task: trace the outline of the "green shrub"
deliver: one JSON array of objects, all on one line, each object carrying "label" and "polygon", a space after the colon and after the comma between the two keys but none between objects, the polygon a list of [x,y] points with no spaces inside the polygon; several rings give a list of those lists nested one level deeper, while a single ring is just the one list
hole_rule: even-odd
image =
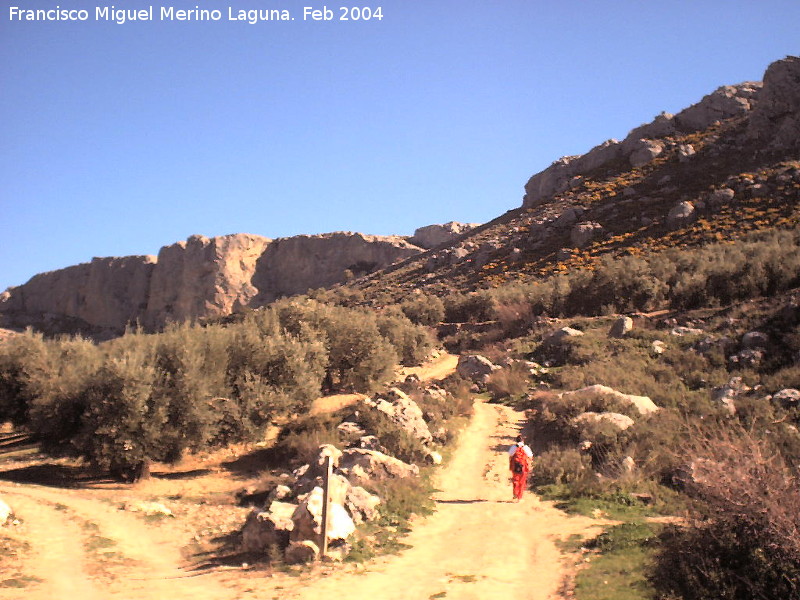
[{"label": "green shrub", "polygon": [[575,449],[568,449],[564,450],[552,449],[545,452],[535,458],[531,478],[532,484],[538,486],[554,484],[585,484],[594,479],[590,456]]},{"label": "green shrub", "polygon": [[401,310],[409,320],[415,324],[426,326],[435,326],[444,320],[445,312],[444,302],[439,297],[423,294],[419,294],[403,302],[400,306]]},{"label": "green shrub", "polygon": [[530,375],[527,368],[524,363],[516,362],[510,366],[498,370],[490,374],[487,380],[487,388],[493,399],[498,400],[503,399],[520,397],[527,392],[530,382]]}]

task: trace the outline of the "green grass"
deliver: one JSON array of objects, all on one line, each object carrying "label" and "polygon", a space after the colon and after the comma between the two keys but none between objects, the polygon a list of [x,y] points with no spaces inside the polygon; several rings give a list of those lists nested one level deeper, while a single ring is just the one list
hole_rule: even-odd
[{"label": "green grass", "polygon": [[599,553],[591,559],[589,566],[578,573],[575,582],[575,596],[577,600],[653,600],[656,596],[655,590],[649,582],[647,576],[654,550],[656,533],[653,525],[641,523],[624,523],[612,528],[585,545]]},{"label": "green grass", "polygon": [[596,492],[589,494],[582,494],[571,489],[567,484],[551,484],[536,487],[536,491],[543,499],[554,501],[557,508],[570,513],[593,517],[597,517],[598,511],[602,512],[604,517],[619,520],[634,520],[658,514],[654,508],[643,505],[624,492]]}]

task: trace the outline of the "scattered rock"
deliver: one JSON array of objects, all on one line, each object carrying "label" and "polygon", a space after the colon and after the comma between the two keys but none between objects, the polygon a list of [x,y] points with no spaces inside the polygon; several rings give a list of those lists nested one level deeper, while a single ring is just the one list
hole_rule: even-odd
[{"label": "scattered rock", "polygon": [[242,529],[242,546],[245,551],[256,552],[268,551],[273,546],[285,547],[289,542],[290,534],[294,527],[292,517],[298,505],[283,502],[273,501],[267,511],[254,511],[249,514]]},{"label": "scattered rock", "polygon": [[647,164],[657,157],[661,155],[664,150],[664,144],[656,140],[646,139],[641,139],[630,144],[631,150],[629,157],[630,165],[635,168],[643,166]]},{"label": "scattered rock", "polygon": [[580,400],[586,399],[597,400],[610,400],[627,402],[635,407],[640,414],[645,415],[651,414],[661,409],[648,397],[625,394],[607,386],[596,384],[572,391],[564,392],[558,396],[563,400],[568,401],[573,399]]},{"label": "scattered rock", "polygon": [[702,329],[683,326],[676,326],[670,331],[671,335],[680,337],[694,335],[699,335],[704,333]]},{"label": "scattered rock", "polygon": [[714,206],[723,206],[728,204],[732,201],[735,196],[735,190],[728,188],[722,188],[716,190],[710,195],[709,199],[709,203]]},{"label": "scattered rock", "polygon": [[174,517],[174,515],[170,509],[163,504],[158,502],[142,501],[138,501],[134,502],[127,502],[122,505],[122,510],[133,512],[140,512],[147,516],[161,516]]},{"label": "scattered rock", "polygon": [[457,237],[479,226],[473,223],[469,224],[453,222],[442,224],[438,224],[430,225],[416,229],[414,234],[409,240],[410,243],[425,249],[430,249],[453,240]]},{"label": "scattered rock", "polygon": [[581,248],[585,247],[603,231],[603,226],[596,222],[587,222],[585,223],[580,223],[574,226],[570,235],[570,241],[574,247]]},{"label": "scattered rock", "polygon": [[750,390],[750,388],[744,384],[741,377],[732,377],[726,385],[714,389],[712,392],[712,401],[721,405],[731,416],[735,415],[737,411],[735,403],[736,398]]},{"label": "scattered rock", "polygon": [[9,505],[0,497],[0,526],[6,524],[13,515],[13,511]]},{"label": "scattered rock", "polygon": [[366,521],[371,521],[379,517],[379,513],[377,507],[381,501],[379,497],[370,493],[362,487],[358,486],[352,486],[348,492],[345,503],[345,507],[348,511],[356,524]]},{"label": "scattered rock", "polygon": [[606,412],[599,413],[595,412],[586,412],[574,418],[571,422],[578,427],[593,423],[608,423],[620,431],[623,431],[634,425],[634,419],[620,413]]},{"label": "scattered rock", "polygon": [[742,339],[742,347],[747,349],[766,348],[768,344],[768,337],[765,333],[757,331],[752,331],[745,334]]},{"label": "scattered rock", "polygon": [[365,484],[375,479],[414,477],[419,475],[419,468],[415,465],[406,463],[398,459],[373,450],[357,449],[347,449],[344,453],[340,463],[340,471],[355,485]]},{"label": "scattered rock", "polygon": [[483,355],[464,355],[460,356],[458,362],[456,370],[461,377],[474,381],[481,381],[483,377],[492,373],[500,368]]},{"label": "scattered rock", "polygon": [[621,462],[620,466],[624,472],[631,473],[636,470],[636,464],[634,459],[630,456],[626,456]]},{"label": "scattered rock", "polygon": [[689,144],[682,144],[678,146],[678,156],[680,162],[687,162],[696,152],[693,146]]},{"label": "scattered rock", "polygon": [[609,332],[609,337],[619,338],[623,337],[633,329],[633,318],[626,316],[622,316],[614,322]]},{"label": "scattered rock", "polygon": [[800,403],[800,390],[792,388],[785,388],[773,395],[772,400],[780,404],[784,408],[792,408],[798,406]]},{"label": "scattered rock", "polygon": [[585,332],[569,327],[564,327],[555,331],[543,339],[543,344],[546,346],[560,346],[565,340],[576,337],[583,336]]},{"label": "scattered rock", "polygon": [[318,546],[312,541],[308,540],[292,541],[287,547],[284,554],[284,558],[287,564],[306,564],[318,560],[320,551]]},{"label": "scattered rock", "polygon": [[666,350],[666,344],[660,340],[656,340],[651,343],[651,352],[656,355],[662,355]]},{"label": "scattered rock", "polygon": [[[293,542],[307,540],[311,540],[320,548],[322,540],[322,525],[323,491],[321,487],[315,487],[297,507],[292,514],[293,528],[290,534],[290,538]],[[328,509],[328,522],[327,537],[329,541],[340,540],[346,540],[355,530],[355,524],[343,505],[337,502],[329,502]]]},{"label": "scattered rock", "polygon": [[682,201],[670,210],[667,216],[667,226],[672,229],[677,229],[685,226],[693,222],[696,217],[696,211],[694,205],[688,201]]}]

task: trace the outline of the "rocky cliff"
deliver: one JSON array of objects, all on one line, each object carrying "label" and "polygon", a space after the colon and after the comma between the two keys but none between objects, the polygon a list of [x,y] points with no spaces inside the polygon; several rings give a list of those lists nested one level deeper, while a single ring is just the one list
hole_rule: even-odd
[{"label": "rocky cliff", "polygon": [[162,248],[157,256],[135,256],[119,258],[94,258],[91,262],[37,275],[23,285],[10,288],[0,295],[0,310],[7,324],[18,326],[52,321],[54,330],[59,330],[58,319],[78,320],[92,327],[119,332],[128,324],[138,323],[148,329],[157,329],[168,323],[224,316],[244,307],[257,307],[283,296],[301,293],[313,288],[326,287],[381,268],[423,251],[401,237],[368,236],[356,233],[334,233],[272,240],[256,235],[238,234],[209,238],[198,235]]}]

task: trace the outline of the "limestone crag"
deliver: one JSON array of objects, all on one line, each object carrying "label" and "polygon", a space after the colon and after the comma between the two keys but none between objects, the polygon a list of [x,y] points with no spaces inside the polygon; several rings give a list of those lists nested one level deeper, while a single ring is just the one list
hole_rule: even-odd
[{"label": "limestone crag", "polygon": [[443,224],[438,224],[430,225],[416,229],[414,235],[407,240],[412,244],[421,248],[427,249],[431,249],[435,247],[452,241],[457,237],[475,228],[479,224],[471,223],[468,224],[455,222],[450,222]]},{"label": "limestone crag", "polygon": [[[612,139],[595,147],[585,154],[560,158],[543,171],[532,176],[525,186],[524,208],[533,208],[549,200],[555,195],[568,191],[581,183],[583,176],[594,170],[624,158],[632,167],[642,167],[660,155],[665,150],[665,144],[658,139],[678,133],[689,133],[707,128],[714,122],[754,111],[762,95],[760,82],[746,82],[735,86],[722,86],[695,104],[674,115],[663,113],[655,118],[652,122],[633,129],[622,142]],[[773,67],[776,91],[770,92],[775,112],[783,110],[784,87],[794,90],[792,80],[796,77],[793,64],[786,67]],[[784,132],[787,137],[794,131],[793,126],[785,125]]]},{"label": "limestone crag", "polygon": [[0,311],[19,313],[50,313],[82,319],[95,326],[116,328],[140,319],[146,311],[151,280],[156,266],[156,258],[152,256],[130,256],[121,258],[95,258],[90,262],[36,275],[24,285],[10,288],[0,298]]},{"label": "limestone crag", "polygon": [[258,260],[252,283],[260,290],[255,303],[261,305],[275,300],[280,297],[303,293],[313,288],[326,287],[342,282],[351,277],[357,277],[388,266],[396,261],[419,253],[420,249],[399,236],[375,236],[346,232],[337,232],[319,235],[303,235],[275,240],[266,249]]},{"label": "limestone crag", "polygon": [[157,256],[134,256],[118,258],[95,258],[91,262],[37,275],[23,285],[10,288],[0,295],[0,310],[18,326],[30,324],[42,315],[79,320],[88,325],[119,333],[129,324],[138,323],[153,331],[168,323],[226,316],[244,307],[258,307],[281,297],[343,282],[350,277],[363,275],[423,251],[400,236],[386,237],[340,232],[273,240],[252,234],[236,234],[209,238],[198,235],[162,248]]},{"label": "limestone crag", "polygon": [[764,87],[748,124],[748,138],[767,141],[768,147],[775,149],[800,147],[800,57],[788,57],[770,65],[764,76]]},{"label": "limestone crag", "polygon": [[223,316],[249,304],[259,291],[252,283],[258,260],[270,243],[270,239],[248,234],[237,234],[211,238],[195,235],[186,240],[162,248],[153,274],[145,318],[146,326],[158,327],[169,321],[181,321]]}]

